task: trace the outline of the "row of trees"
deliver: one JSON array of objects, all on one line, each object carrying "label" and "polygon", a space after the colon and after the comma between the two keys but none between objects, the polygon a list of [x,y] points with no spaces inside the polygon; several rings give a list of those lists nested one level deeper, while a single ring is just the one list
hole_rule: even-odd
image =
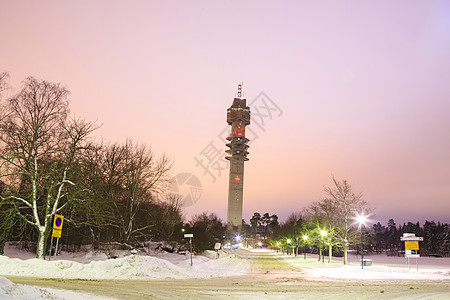
[{"label": "row of trees", "polygon": [[[99,244],[103,242],[117,241],[122,245],[131,247],[137,242],[151,237],[166,240],[171,239],[177,228],[182,228],[182,217],[179,199],[173,195],[166,195],[165,191],[172,166],[170,159],[166,155],[156,156],[148,146],[128,140],[122,144],[97,143],[93,140],[92,134],[98,127],[93,123],[70,116],[68,96],[70,92],[62,86],[30,77],[25,80],[20,91],[2,103],[0,114],[0,251],[3,252],[3,244],[12,237],[37,238],[36,256],[43,259],[51,227],[52,218],[56,213],[65,215],[65,234],[71,233],[71,242]],[[0,78],[0,98],[7,86],[8,73],[1,73]]]},{"label": "row of trees", "polygon": [[[348,181],[344,180],[341,181],[332,176],[333,185],[324,189],[326,197],[314,203],[307,207],[301,212],[293,213],[278,227],[270,237],[269,242],[275,247],[281,247],[292,249],[296,255],[300,246],[304,246],[306,243],[311,246],[316,245],[319,250],[321,244],[326,244],[329,253],[333,253],[334,248],[340,250],[344,255],[344,265],[348,262],[347,251],[350,245],[358,243],[358,225],[356,219],[358,215],[370,214],[370,210],[367,203],[362,197],[362,193],[355,193]],[[331,254],[329,258],[331,262]]]},{"label": "row of trees", "polygon": [[[408,222],[402,225],[396,226],[394,219],[389,219],[387,226],[381,225],[379,222],[372,225],[367,224],[363,229],[364,243],[364,251],[370,253],[385,253],[391,256],[403,256],[405,252],[404,249],[404,243],[400,239],[404,233],[413,233],[417,236],[423,237],[424,240],[420,242],[420,254],[423,256],[450,256],[450,228],[449,224],[445,224],[427,221],[421,227],[419,223]],[[309,221],[300,213],[292,213],[285,222],[280,225],[275,234],[271,236],[269,240],[272,247],[280,249],[287,252],[291,252],[297,255],[299,251],[306,247],[315,253],[319,253],[319,260],[322,253],[322,244],[327,245],[330,262],[332,255],[344,255],[344,248],[333,241],[333,235],[329,236],[328,233],[324,236],[320,235],[322,230]],[[360,231],[355,227],[349,245],[356,254],[360,254],[361,249],[360,244]],[[333,248],[329,247],[333,243]]]}]

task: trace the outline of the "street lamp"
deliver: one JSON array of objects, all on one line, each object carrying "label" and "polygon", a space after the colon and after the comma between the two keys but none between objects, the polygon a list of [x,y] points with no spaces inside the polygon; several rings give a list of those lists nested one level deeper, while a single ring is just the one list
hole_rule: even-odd
[{"label": "street lamp", "polygon": [[291,239],[287,239],[286,242],[287,246],[286,253],[287,254],[289,255],[290,251],[289,249],[291,248]]},{"label": "street lamp", "polygon": [[240,242],[242,237],[240,236],[242,235],[236,234],[235,236],[235,240],[239,243]]},{"label": "street lamp", "polygon": [[366,216],[361,215],[357,217],[357,221],[359,222],[361,230],[361,266],[363,270],[364,263],[363,256],[364,258],[363,251],[363,226],[367,219]]},{"label": "street lamp", "polygon": [[323,242],[322,253],[322,261],[324,264],[324,239],[327,234],[327,231],[323,230],[321,231],[320,232],[320,233],[322,237]]},{"label": "street lamp", "polygon": [[304,260],[306,260],[306,254],[307,242],[308,236],[304,235],[303,237],[305,245],[304,248]]}]

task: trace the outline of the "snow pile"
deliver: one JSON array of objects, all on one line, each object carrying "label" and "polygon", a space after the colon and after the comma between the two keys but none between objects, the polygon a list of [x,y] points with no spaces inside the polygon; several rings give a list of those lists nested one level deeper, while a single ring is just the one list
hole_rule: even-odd
[{"label": "snow pile", "polygon": [[41,288],[18,284],[15,284],[5,278],[0,276],[0,298],[3,299],[62,299],[54,294]]},{"label": "snow pile", "polygon": [[32,276],[37,277],[60,278],[99,279],[160,279],[171,278],[175,279],[198,278],[203,278],[239,275],[245,274],[247,267],[247,263],[232,255],[223,255],[218,259],[212,259],[205,256],[195,256],[193,260],[193,266],[190,265],[190,259],[186,256],[175,255],[170,255],[177,264],[175,264],[166,259],[150,256],[141,256],[137,255],[120,258],[101,261],[95,261],[85,264],[73,261],[65,260],[46,261],[38,259],[31,259],[23,260],[16,258],[11,258],[4,256],[0,256],[0,275]]},{"label": "snow pile", "polygon": [[[49,261],[33,258],[28,259],[12,258],[5,256],[0,256],[0,275],[9,275],[39,277],[56,278],[101,279],[129,279],[136,280],[201,278],[242,275],[246,273],[248,268],[248,262],[232,255],[221,252],[218,259],[216,252],[211,251],[203,255],[193,256],[193,265],[190,264],[190,256],[167,253],[159,253],[157,257],[136,255],[123,257],[116,259],[95,260],[88,263],[82,263],[72,260],[60,259]],[[95,296],[65,291],[62,295],[61,290],[45,289],[13,283],[7,279],[0,276],[0,299],[103,299]],[[93,258],[97,259],[106,256],[89,253],[79,254],[71,259],[81,261],[88,261]],[[70,259],[67,254],[63,256]]]}]

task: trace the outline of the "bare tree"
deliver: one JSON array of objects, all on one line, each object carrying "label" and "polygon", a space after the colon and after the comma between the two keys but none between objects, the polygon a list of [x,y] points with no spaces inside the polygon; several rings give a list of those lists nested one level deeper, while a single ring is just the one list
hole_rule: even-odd
[{"label": "bare tree", "polygon": [[2,171],[0,177],[5,183],[7,193],[1,198],[14,204],[19,216],[28,223],[37,229],[38,235],[36,258],[44,258],[45,242],[50,231],[52,215],[61,211],[70,200],[70,195],[76,188],[70,177],[72,168],[79,158],[79,154],[88,146],[88,136],[95,128],[93,124],[82,121],[68,118],[69,111],[67,98],[69,94],[68,90],[58,84],[54,84],[29,77],[24,81],[22,90],[16,95],[10,98],[2,109],[2,114],[0,118],[0,140],[2,144],[0,155],[0,167]]},{"label": "bare tree", "polygon": [[9,74],[7,72],[4,72],[0,73],[0,100],[4,91],[8,88],[7,82],[9,78]]},{"label": "bare tree", "polygon": [[316,215],[328,232],[326,239],[328,244],[331,258],[332,249],[332,245],[341,246],[344,252],[344,264],[348,262],[347,255],[348,245],[356,238],[355,223],[355,216],[365,211],[367,214],[370,210],[368,204],[362,197],[361,193],[355,194],[351,186],[347,180],[338,181],[332,174],[333,186],[323,188],[327,197],[313,204],[308,209],[310,215]]},{"label": "bare tree", "polygon": [[132,247],[131,243],[137,238],[148,237],[151,229],[157,222],[154,212],[148,211],[154,209],[160,210],[157,199],[161,197],[168,183],[172,164],[169,158],[164,155],[158,157],[145,145],[133,143],[130,139],[123,144],[102,145],[97,153],[91,157],[89,165],[93,165],[91,178],[93,191],[96,199],[102,200],[103,216],[101,227],[109,227],[115,231],[111,234],[117,237],[122,246]]}]

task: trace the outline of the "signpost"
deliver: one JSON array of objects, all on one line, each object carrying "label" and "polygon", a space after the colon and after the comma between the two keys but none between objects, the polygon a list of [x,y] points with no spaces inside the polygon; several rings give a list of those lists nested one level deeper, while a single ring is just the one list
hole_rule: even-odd
[{"label": "signpost", "polygon": [[416,237],[414,233],[404,233],[402,238],[401,236],[400,240],[405,242],[405,257],[407,258],[408,262],[408,269],[410,269],[410,258],[416,258],[416,268],[418,271],[418,258],[420,257],[419,250],[419,241],[423,241],[423,237]]},{"label": "signpost", "polygon": [[62,232],[62,228],[63,224],[64,216],[56,214],[55,214],[53,219],[52,234],[50,247],[49,252],[49,261],[51,257],[51,252],[53,244],[53,240],[54,236],[56,239],[56,243],[55,252],[54,254],[56,258],[56,256],[58,247],[59,239],[61,236]]},{"label": "signpost", "polygon": [[214,249],[215,249],[217,256],[218,259],[219,257],[219,251],[221,248],[221,243],[215,243]]},{"label": "signpost", "polygon": [[192,242],[193,234],[184,234],[184,238],[189,238],[190,250],[190,254],[191,266],[193,265],[192,258]]}]

